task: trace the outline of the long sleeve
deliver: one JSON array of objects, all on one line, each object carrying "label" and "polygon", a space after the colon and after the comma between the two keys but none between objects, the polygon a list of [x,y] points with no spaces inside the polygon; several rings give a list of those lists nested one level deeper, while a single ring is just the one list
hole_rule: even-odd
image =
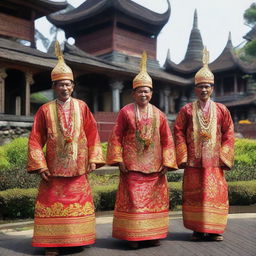
[{"label": "long sleeve", "polygon": [[231,169],[233,165],[234,159],[234,127],[233,123],[229,110],[225,108],[223,112],[222,126],[221,129],[222,136],[221,140],[220,159],[225,166],[224,169]]},{"label": "long sleeve", "polygon": [[174,142],[173,143],[173,139],[170,128],[167,121],[165,117],[161,116],[160,135],[162,148],[163,160],[163,166],[169,167],[172,170],[176,170],[177,168],[176,158]]},{"label": "long sleeve", "polygon": [[176,155],[178,167],[181,167],[182,164],[186,164],[188,161],[188,152],[186,140],[186,130],[187,120],[185,110],[183,107],[178,114],[174,125],[174,134],[176,149]]},{"label": "long sleeve", "polygon": [[28,172],[32,172],[38,170],[42,168],[47,168],[47,165],[43,149],[47,139],[47,131],[45,117],[42,108],[38,110],[38,111],[34,118],[34,123],[29,137],[28,148],[28,161],[27,168]]},{"label": "long sleeve", "polygon": [[110,165],[115,165],[121,162],[123,162],[122,151],[123,134],[125,127],[126,120],[124,112],[121,110],[118,115],[116,123],[113,129],[108,141],[107,158],[107,164]]},{"label": "long sleeve", "polygon": [[89,163],[95,163],[97,167],[98,168],[104,165],[105,161],[103,156],[102,149],[100,141],[100,139],[97,128],[97,124],[91,112],[87,106],[85,106],[84,123],[84,128],[87,139],[88,151],[88,157]]}]

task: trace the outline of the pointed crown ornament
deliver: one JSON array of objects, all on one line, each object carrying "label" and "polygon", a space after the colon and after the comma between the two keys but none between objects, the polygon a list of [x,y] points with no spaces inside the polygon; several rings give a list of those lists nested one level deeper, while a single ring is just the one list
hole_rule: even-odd
[{"label": "pointed crown ornament", "polygon": [[208,66],[209,60],[209,51],[207,51],[206,47],[204,47],[203,54],[202,63],[203,61],[203,67],[196,73],[195,78],[195,83],[196,85],[201,83],[214,84],[214,76],[212,72],[210,70]]},{"label": "pointed crown ornament", "polygon": [[152,80],[148,73],[147,72],[147,55],[146,51],[143,51],[140,64],[140,71],[138,75],[134,78],[133,83],[133,89],[138,88],[136,87],[141,87],[146,86],[152,88],[153,88],[152,84]]},{"label": "pointed crown ornament", "polygon": [[63,80],[67,79],[68,80],[74,80],[72,71],[70,67],[66,65],[65,61],[64,60],[63,55],[61,50],[60,45],[58,41],[56,41],[55,46],[55,54],[58,59],[58,61],[51,73],[51,79],[52,81]]}]

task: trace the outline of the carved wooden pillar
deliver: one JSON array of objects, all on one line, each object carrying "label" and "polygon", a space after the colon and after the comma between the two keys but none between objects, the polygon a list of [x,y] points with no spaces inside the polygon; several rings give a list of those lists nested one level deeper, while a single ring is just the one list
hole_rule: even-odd
[{"label": "carved wooden pillar", "polygon": [[0,113],[5,113],[5,78],[7,77],[7,73],[5,72],[5,68],[0,68]]},{"label": "carved wooden pillar", "polygon": [[27,72],[26,75],[26,84],[25,91],[26,89],[25,94],[25,115],[28,116],[30,115],[30,87],[34,82],[33,78],[33,74],[29,72]]},{"label": "carved wooden pillar", "polygon": [[234,93],[237,94],[238,90],[238,81],[236,73],[234,76]]},{"label": "carved wooden pillar", "polygon": [[110,83],[110,86],[112,90],[112,111],[114,112],[118,112],[120,109],[120,94],[124,86],[121,81],[115,80]]},{"label": "carved wooden pillar", "polygon": [[164,112],[167,116],[169,113],[169,100],[170,92],[171,92],[170,88],[166,87],[165,88],[163,92],[164,96]]}]

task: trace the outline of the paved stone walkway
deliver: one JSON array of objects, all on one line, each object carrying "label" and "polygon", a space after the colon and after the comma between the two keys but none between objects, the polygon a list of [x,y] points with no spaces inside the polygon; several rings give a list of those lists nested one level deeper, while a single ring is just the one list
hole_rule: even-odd
[{"label": "paved stone walkway", "polygon": [[[85,247],[83,251],[73,251],[69,248],[62,249],[61,255],[92,256],[178,256],[256,256],[256,213],[250,213],[248,214],[230,214],[227,228],[225,233],[223,242],[194,242],[190,241],[191,231],[184,228],[182,222],[182,218],[179,216],[172,215],[170,221],[169,234],[166,240],[162,240],[161,246],[157,247],[148,247],[144,244],[142,248],[135,250],[129,249],[126,242],[111,238],[112,217],[97,217],[97,240],[95,244],[90,247]],[[31,242],[32,230],[15,231],[14,229],[4,229],[0,227],[0,256],[42,255],[44,254],[43,248],[34,248],[30,246]]]}]

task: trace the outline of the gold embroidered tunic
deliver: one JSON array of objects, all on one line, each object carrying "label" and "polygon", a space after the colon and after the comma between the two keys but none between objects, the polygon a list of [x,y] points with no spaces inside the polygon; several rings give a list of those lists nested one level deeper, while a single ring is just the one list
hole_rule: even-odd
[{"label": "gold embroidered tunic", "polygon": [[[35,116],[32,130],[29,139],[28,165],[27,169],[30,172],[43,168],[48,168],[52,176],[70,177],[85,174],[89,163],[96,163],[98,167],[104,164],[104,160],[99,137],[97,130],[97,125],[95,120],[87,105],[82,101],[72,98],[71,101],[73,104],[73,110],[69,113],[72,117],[72,141],[67,141],[60,127],[65,127],[71,125],[58,117],[57,101],[52,101],[43,105],[38,111]],[[46,156],[44,153],[43,148],[46,143]]]}]

